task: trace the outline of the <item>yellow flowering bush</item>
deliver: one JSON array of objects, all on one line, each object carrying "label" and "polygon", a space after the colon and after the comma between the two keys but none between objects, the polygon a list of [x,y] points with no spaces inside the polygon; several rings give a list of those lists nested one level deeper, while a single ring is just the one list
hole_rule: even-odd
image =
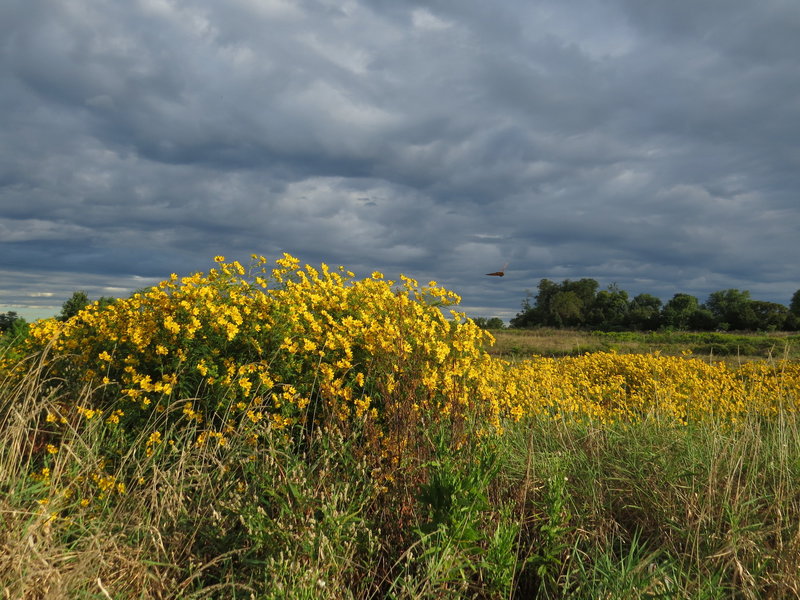
[{"label": "yellow flowering bush", "polygon": [[[254,446],[268,431],[285,430],[293,436],[320,426],[360,432],[380,455],[399,456],[416,424],[445,417],[458,421],[476,409],[488,423],[499,423],[498,404],[475,405],[488,358],[481,349],[491,337],[457,312],[446,318],[438,307],[458,303],[459,297],[431,282],[426,287],[403,275],[399,285],[376,272],[362,281],[344,269],[301,267],[298,260],[286,254],[270,269],[265,258],[255,255],[249,268],[217,256],[214,269],[182,278],[174,274],[156,286],[105,306],[91,305],[67,321],[43,320],[33,325],[26,350],[28,354],[42,353],[52,385],[62,391],[57,415],[48,415],[46,422],[54,430],[98,419],[133,441],[146,423],[160,423],[161,430],[144,441],[144,454],[149,457],[160,450],[172,431],[192,431],[193,443],[224,446],[232,435],[246,436]],[[94,393],[78,402],[73,398],[89,384]],[[26,366],[20,362],[17,375],[24,376]]]}]

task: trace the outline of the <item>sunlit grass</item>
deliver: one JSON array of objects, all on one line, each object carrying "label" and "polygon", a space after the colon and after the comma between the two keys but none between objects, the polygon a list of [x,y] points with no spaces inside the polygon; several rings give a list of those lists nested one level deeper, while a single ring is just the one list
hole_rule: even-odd
[{"label": "sunlit grass", "polygon": [[665,331],[647,332],[624,331],[620,332],[607,332],[544,328],[490,330],[496,342],[486,349],[493,356],[518,359],[536,355],[548,357],[579,356],[588,352],[650,353],[658,352],[664,355],[683,355],[688,349],[696,357],[711,361],[721,360],[730,364],[738,364],[752,360],[800,359],[800,335],[788,332],[758,333]]}]

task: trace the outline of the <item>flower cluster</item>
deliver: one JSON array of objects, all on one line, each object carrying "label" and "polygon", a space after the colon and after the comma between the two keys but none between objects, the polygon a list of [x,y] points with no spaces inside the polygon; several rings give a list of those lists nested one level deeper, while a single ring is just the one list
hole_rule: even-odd
[{"label": "flower cluster", "polygon": [[735,368],[723,362],[710,363],[697,358],[669,356],[657,354],[623,354],[600,352],[577,357],[557,358],[540,357],[514,363],[496,359],[493,363],[491,387],[503,398],[503,405],[516,418],[532,414],[549,414],[559,418],[588,418],[603,422],[640,419],[652,417],[670,420],[678,424],[709,418],[734,421],[745,413],[775,415],[781,410],[797,411],[800,407],[800,364],[791,361],[749,362]]},{"label": "flower cluster", "polygon": [[459,297],[431,282],[423,287],[407,276],[391,282],[377,272],[361,281],[343,268],[303,266],[287,253],[270,269],[265,258],[255,255],[249,268],[217,256],[214,269],[182,278],[175,274],[156,286],[105,306],[91,305],[67,321],[45,320],[33,324],[27,352],[44,351],[51,379],[70,390],[93,388],[90,397],[74,403],[67,397],[47,420],[53,430],[97,419],[134,440],[145,423],[160,422],[163,430],[140,442],[147,458],[158,452],[172,431],[191,431],[196,445],[225,445],[231,434],[245,435],[254,444],[274,430],[307,433],[313,428],[335,427],[343,431],[358,431],[382,455],[399,455],[414,424],[426,419],[458,419],[477,410],[488,423],[499,423],[498,403],[477,404],[489,359],[482,349],[492,338],[460,313],[443,314],[441,307],[458,303]]}]

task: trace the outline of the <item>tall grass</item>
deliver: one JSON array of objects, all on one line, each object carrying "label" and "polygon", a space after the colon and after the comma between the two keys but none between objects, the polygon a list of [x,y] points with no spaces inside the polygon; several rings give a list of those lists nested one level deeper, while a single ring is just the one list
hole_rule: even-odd
[{"label": "tall grass", "polygon": [[[110,453],[107,431],[99,419],[63,438],[56,454],[42,453],[42,417],[59,409],[64,399],[41,381],[35,368],[19,387],[0,387],[3,440],[0,450],[0,521],[0,585],[9,598],[187,598],[198,597],[317,598],[416,597],[469,590],[485,596],[508,596],[514,571],[513,524],[503,519],[511,512],[490,500],[487,491],[499,470],[487,449],[451,450],[445,427],[432,438],[428,459],[412,472],[398,472],[395,483],[375,476],[356,439],[346,439],[340,432],[320,430],[302,445],[280,430],[255,453],[245,437],[232,435],[227,446],[184,444],[184,435],[194,441],[194,431],[172,431],[173,445],[148,457],[136,452],[164,424],[156,420],[147,423],[133,444],[119,445],[115,471],[108,473],[109,481],[143,481],[147,484],[123,491],[110,487],[107,494],[97,497],[95,475]],[[84,403],[95,390],[85,387],[76,400]]]},{"label": "tall grass", "polygon": [[662,596],[686,598],[731,598],[797,597],[800,584],[800,531],[797,526],[800,515],[800,440],[796,416],[781,415],[770,422],[753,416],[734,427],[708,421],[681,428],[651,420],[634,424],[605,426],[537,421],[514,431],[508,441],[516,448],[508,462],[509,479],[528,481],[526,537],[527,553],[539,568],[526,572],[521,585],[541,597],[626,598]]},{"label": "tall grass", "polygon": [[[42,457],[41,418],[62,402],[57,393],[40,394],[47,386],[38,364],[32,364],[29,376],[18,386],[1,385],[2,443],[0,447],[0,587],[7,598],[443,598],[652,598],[784,598],[800,596],[800,426],[791,411],[769,419],[755,415],[733,425],[709,420],[682,427],[655,419],[632,423],[597,424],[587,420],[559,420],[533,415],[511,425],[492,444],[453,446],[446,427],[430,428],[428,457],[394,486],[372,476],[368,461],[349,439],[321,430],[303,449],[285,435],[274,435],[255,458],[244,438],[223,447],[182,444],[176,430],[174,446],[147,458],[120,446],[116,480],[148,472],[146,487],[92,499],[92,475],[106,457],[95,449],[109,446],[103,426],[86,427],[66,437],[57,454]],[[161,424],[154,421],[139,433],[141,445]],[[48,481],[33,476],[48,467]]]}]

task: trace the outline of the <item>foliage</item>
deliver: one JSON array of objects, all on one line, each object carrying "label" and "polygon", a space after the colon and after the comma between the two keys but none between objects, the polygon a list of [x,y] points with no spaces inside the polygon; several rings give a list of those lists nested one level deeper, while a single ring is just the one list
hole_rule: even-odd
[{"label": "foliage", "polygon": [[748,291],[730,289],[712,293],[704,305],[696,297],[682,293],[675,294],[662,308],[661,300],[649,294],[640,294],[630,301],[627,293],[615,284],[610,285],[607,290],[598,291],[598,284],[594,279],[566,280],[559,284],[547,279],[541,279],[533,304],[529,292],[522,304],[522,309],[510,322],[511,327],[520,328],[537,326],[567,328],[583,327],[608,331],[673,329],[682,330],[731,330],[792,331],[800,328],[800,290],[794,295],[790,309],[777,303],[752,300]]},{"label": "foliage", "polygon": [[790,319],[790,314],[787,307],[777,303],[754,300],[750,300],[749,307],[753,314],[753,320],[751,323],[751,329],[755,329],[769,331],[775,331],[797,329],[797,328]]},{"label": "foliage", "polygon": [[750,292],[733,289],[720,291],[714,292],[709,296],[706,306],[719,324],[721,329],[728,329],[741,330],[752,329],[756,323],[755,314],[751,306]]},{"label": "foliage", "polygon": [[790,313],[800,318],[800,289],[793,294],[789,308]]},{"label": "foliage", "polygon": [[578,281],[564,280],[560,285],[547,279],[542,279],[539,284],[535,305],[531,306],[527,300],[523,305],[523,312],[517,315],[511,322],[512,327],[523,327],[538,324],[557,326],[575,326],[585,322],[585,315],[592,305],[596,296],[598,284],[594,279],[582,279]]},{"label": "foliage", "polygon": [[512,591],[514,576],[518,567],[515,546],[520,531],[503,502],[491,498],[491,488],[497,477],[500,467],[498,449],[492,444],[453,447],[448,432],[432,428],[434,458],[423,465],[427,479],[420,484],[417,496],[419,511],[410,548],[399,558],[400,569],[389,590],[389,597],[409,598],[482,596],[487,597],[508,597]]},{"label": "foliage", "polygon": [[627,324],[630,329],[637,330],[656,330],[661,324],[661,313],[662,303],[660,299],[652,295],[643,293],[633,298],[630,304],[627,317]]},{"label": "foliage", "polygon": [[498,317],[485,318],[483,317],[472,318],[472,320],[475,324],[483,329],[496,330],[505,328],[505,323]]},{"label": "foliage", "polygon": [[29,332],[29,325],[25,319],[19,316],[12,310],[7,313],[0,314],[0,357],[5,355],[7,360],[12,360],[19,357],[18,351],[15,349],[22,344]]},{"label": "foliage", "polygon": [[14,324],[19,321],[22,320],[15,311],[10,311],[6,313],[0,313],[0,334],[1,334],[11,329]]},{"label": "foliage", "polygon": [[629,304],[628,293],[618,288],[617,284],[612,284],[607,290],[603,290],[597,293],[591,305],[590,315],[588,321],[591,324],[595,324],[607,329],[618,329],[624,327],[628,321]]}]

